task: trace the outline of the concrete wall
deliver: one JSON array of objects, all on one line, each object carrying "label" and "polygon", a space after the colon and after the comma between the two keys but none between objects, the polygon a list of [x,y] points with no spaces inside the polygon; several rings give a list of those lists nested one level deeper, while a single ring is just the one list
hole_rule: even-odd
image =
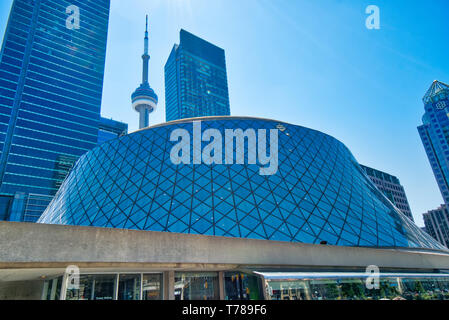
[{"label": "concrete wall", "polygon": [[449,269],[449,254],[442,252],[423,252],[404,249],[378,249],[306,244],[270,241],[182,234],[102,228],[5,222],[0,222],[0,272],[20,268],[64,268],[71,263],[86,268],[109,267],[115,269],[122,267],[135,268],[164,266],[165,269],[187,268],[220,270],[245,266],[286,266],[339,267],[365,267],[369,265],[392,268],[427,269]]},{"label": "concrete wall", "polygon": [[42,295],[44,281],[16,281],[12,282],[0,282],[0,300],[40,300]]}]

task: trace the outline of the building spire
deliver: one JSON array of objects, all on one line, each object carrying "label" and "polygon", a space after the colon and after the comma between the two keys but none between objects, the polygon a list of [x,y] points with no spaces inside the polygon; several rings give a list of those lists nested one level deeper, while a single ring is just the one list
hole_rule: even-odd
[{"label": "building spire", "polygon": [[145,36],[144,45],[145,43],[144,54],[147,55],[148,55],[148,39],[149,41],[148,32],[148,15],[146,15],[146,27]]},{"label": "building spire", "polygon": [[133,107],[139,114],[139,128],[146,128],[149,124],[149,114],[153,112],[157,108],[158,98],[156,94],[150,86],[148,81],[149,73],[149,62],[150,58],[149,51],[148,20],[148,14],[146,17],[146,23],[144,43],[144,52],[142,56],[143,65],[142,78],[142,83],[138,89],[132,94],[132,99]]},{"label": "building spire", "polygon": [[148,14],[146,17],[146,28],[144,42],[144,54],[142,55],[143,65],[142,83],[148,83],[149,62],[150,58],[149,51],[149,45],[148,26]]},{"label": "building spire", "polygon": [[449,91],[449,85],[440,81],[436,80],[434,80],[432,84],[426,93],[423,99],[424,104],[427,104],[433,102],[434,98],[438,95],[439,92],[444,91],[444,90]]}]

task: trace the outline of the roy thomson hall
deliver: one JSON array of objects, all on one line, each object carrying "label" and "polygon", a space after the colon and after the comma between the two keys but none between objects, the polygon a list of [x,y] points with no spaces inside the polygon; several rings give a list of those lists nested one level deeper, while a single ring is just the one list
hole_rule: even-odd
[{"label": "roy thomson hall", "polygon": [[[449,299],[449,252],[402,213],[374,186],[345,145],[329,135],[299,126],[277,121],[246,117],[207,117],[174,121],[143,129],[109,141],[84,154],[75,165],[37,224],[10,222],[0,222],[0,299],[273,299]],[[369,288],[366,280],[375,273],[367,272],[367,266],[377,266],[380,270],[377,286]]]}]

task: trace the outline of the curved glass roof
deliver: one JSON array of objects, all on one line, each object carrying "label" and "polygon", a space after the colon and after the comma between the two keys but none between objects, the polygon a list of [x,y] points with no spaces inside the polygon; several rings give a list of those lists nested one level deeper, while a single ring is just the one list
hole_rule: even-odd
[{"label": "curved glass roof", "polygon": [[[326,242],[331,245],[354,246],[426,248],[444,250],[443,246],[424,232],[389,202],[367,177],[348,149],[335,138],[317,131],[279,121],[242,117],[215,117],[180,120],[144,129],[105,143],[81,157],[40,219],[39,223],[64,224],[160,231],[310,243]],[[266,130],[266,146],[267,155],[274,144],[269,130],[278,130],[278,169],[274,175],[260,175],[260,161],[249,165],[248,156],[254,151],[245,144],[243,150],[244,164],[173,164],[170,155],[178,140],[173,142],[169,139],[175,129],[184,129],[189,135],[190,161],[194,153],[193,122],[201,125],[201,133],[213,128],[222,135],[223,163],[225,158],[225,137],[227,129],[253,130],[260,139],[262,130]],[[242,150],[235,147],[232,154],[237,157]],[[203,153],[210,140],[201,142]]]}]

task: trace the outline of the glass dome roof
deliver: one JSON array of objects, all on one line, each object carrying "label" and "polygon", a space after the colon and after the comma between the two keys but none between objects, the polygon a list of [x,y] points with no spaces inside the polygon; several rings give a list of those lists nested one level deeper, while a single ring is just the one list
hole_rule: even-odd
[{"label": "glass dome roof", "polygon": [[[77,225],[159,231],[309,243],[317,244],[325,241],[331,245],[381,247],[402,247],[446,250],[443,246],[424,232],[405,216],[377,189],[365,174],[348,149],[336,139],[318,131],[278,121],[243,117],[214,117],[180,120],[146,128],[102,144],[81,157],[40,219],[40,223]],[[269,130],[278,129],[278,171],[272,175],[260,175],[260,164],[198,164],[174,164],[169,155],[176,142],[169,141],[174,129],[184,129],[192,136],[194,122],[201,122],[202,130],[215,129],[224,136],[226,129],[242,129]],[[244,159],[248,159],[248,148],[244,147]],[[195,139],[190,139],[191,149]],[[203,141],[202,147],[208,144]]]}]

